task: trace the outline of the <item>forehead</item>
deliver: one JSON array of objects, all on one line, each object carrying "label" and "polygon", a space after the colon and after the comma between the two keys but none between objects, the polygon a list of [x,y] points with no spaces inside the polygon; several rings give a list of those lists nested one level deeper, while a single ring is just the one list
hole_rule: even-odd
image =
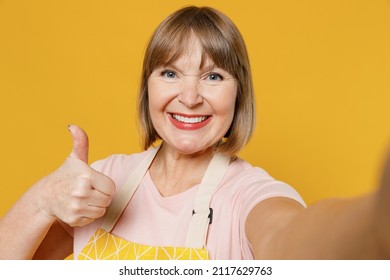
[{"label": "forehead", "polygon": [[176,58],[175,60],[169,59],[161,66],[166,66],[171,65],[179,67],[184,67],[186,66],[201,69],[206,68],[210,68],[215,66],[215,64],[208,54],[207,54],[200,41],[195,35],[192,35],[188,38],[187,38],[181,53],[176,53],[171,56]]},{"label": "forehead", "polygon": [[186,36],[182,36],[181,40],[179,40],[175,46],[170,47],[161,53],[160,59],[156,59],[160,61],[160,63],[156,64],[155,67],[174,65],[181,64],[191,64],[192,67],[195,63],[200,69],[215,64],[211,58],[207,51],[202,44],[201,40],[191,31]]}]

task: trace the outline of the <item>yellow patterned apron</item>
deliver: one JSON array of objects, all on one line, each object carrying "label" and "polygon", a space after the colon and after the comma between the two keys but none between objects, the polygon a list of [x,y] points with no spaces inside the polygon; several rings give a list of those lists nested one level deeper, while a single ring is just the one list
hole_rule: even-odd
[{"label": "yellow patterned apron", "polygon": [[131,199],[161,146],[151,149],[145,158],[130,175],[124,186],[119,190],[114,199],[106,214],[101,228],[97,229],[94,234],[79,254],[78,259],[85,260],[95,260],[99,259],[116,260],[205,260],[209,259],[209,254],[205,246],[207,237],[208,228],[212,221],[212,210],[210,207],[211,198],[214,191],[219,184],[230,162],[230,158],[217,152],[212,158],[201,183],[195,199],[195,205],[189,228],[187,234],[185,247],[166,247],[145,245],[131,242],[114,235],[111,232],[122,213]]}]

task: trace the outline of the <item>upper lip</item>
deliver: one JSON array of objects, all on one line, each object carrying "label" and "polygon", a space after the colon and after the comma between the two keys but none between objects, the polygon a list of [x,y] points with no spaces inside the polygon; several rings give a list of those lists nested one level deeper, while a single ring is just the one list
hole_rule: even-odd
[{"label": "upper lip", "polygon": [[206,114],[187,114],[181,113],[171,112],[168,114],[181,116],[189,118],[202,117],[206,117],[204,116],[208,117],[212,115]]}]

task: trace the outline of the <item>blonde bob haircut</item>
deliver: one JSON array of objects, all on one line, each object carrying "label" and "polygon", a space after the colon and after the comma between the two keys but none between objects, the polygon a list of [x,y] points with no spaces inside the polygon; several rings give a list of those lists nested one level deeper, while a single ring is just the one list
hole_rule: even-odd
[{"label": "blonde bob haircut", "polygon": [[153,71],[158,67],[171,65],[185,52],[189,37],[193,34],[198,38],[203,50],[202,59],[203,63],[206,58],[211,59],[214,64],[230,73],[237,80],[237,94],[234,117],[231,126],[217,147],[217,151],[234,157],[248,142],[254,129],[255,121],[254,93],[249,60],[244,40],[234,23],[226,16],[213,8],[189,6],[181,9],[168,16],[155,30],[147,46],[143,64],[140,89],[138,99],[138,118],[141,135],[141,143],[143,150],[148,148],[156,141],[161,139],[153,126],[149,110],[148,87],[148,79]]}]

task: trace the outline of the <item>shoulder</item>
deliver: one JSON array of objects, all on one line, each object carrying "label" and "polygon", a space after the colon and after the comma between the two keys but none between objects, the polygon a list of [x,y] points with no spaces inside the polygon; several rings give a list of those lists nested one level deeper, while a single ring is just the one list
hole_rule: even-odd
[{"label": "shoulder", "polygon": [[122,184],[127,178],[129,174],[140,162],[144,160],[147,155],[155,148],[151,148],[142,152],[131,154],[114,154],[109,156],[105,158],[94,162],[91,167],[97,171],[100,172],[114,180],[117,186]]},{"label": "shoulder", "polygon": [[229,166],[226,176],[229,177],[229,180],[233,180],[237,181],[238,180],[242,182],[263,181],[267,181],[274,180],[265,170],[259,167],[255,167],[250,164],[250,163],[240,158],[238,158],[232,162]]},{"label": "shoulder", "polygon": [[273,197],[287,197],[296,200],[301,204],[305,206],[305,204],[302,198],[296,190],[287,183],[277,180],[262,168],[253,166],[248,162],[239,158],[231,163],[217,191],[226,195],[233,196],[246,201],[246,204],[250,204],[249,209],[261,201]]}]

